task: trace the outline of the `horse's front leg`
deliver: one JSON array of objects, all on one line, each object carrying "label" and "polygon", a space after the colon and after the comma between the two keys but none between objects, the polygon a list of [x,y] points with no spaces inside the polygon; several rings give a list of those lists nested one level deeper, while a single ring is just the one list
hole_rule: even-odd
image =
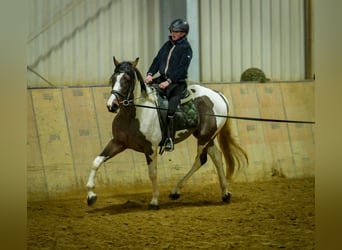
[{"label": "horse's front leg", "polygon": [[151,201],[149,205],[149,209],[156,210],[160,209],[159,208],[158,197],[159,199],[159,192],[157,174],[157,150],[156,148],[150,156],[146,155],[147,164],[148,164],[149,177],[152,183],[152,197]]},{"label": "horse's front leg", "polygon": [[97,197],[93,190],[95,186],[95,180],[96,174],[98,170],[102,164],[103,163],[117,154],[123,151],[126,147],[125,147],[114,139],[112,139],[107,145],[99,156],[96,157],[93,162],[91,171],[88,180],[87,185],[86,185],[88,189],[87,201],[88,205],[93,205],[96,201]]}]

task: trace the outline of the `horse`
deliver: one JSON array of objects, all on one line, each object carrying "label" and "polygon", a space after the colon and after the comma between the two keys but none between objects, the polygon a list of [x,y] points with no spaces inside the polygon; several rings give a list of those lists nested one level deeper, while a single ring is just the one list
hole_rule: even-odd
[{"label": "horse", "polygon": [[[97,196],[94,192],[96,174],[101,165],[105,162],[126,149],[132,149],[145,155],[148,168],[149,178],[152,184],[152,198],[149,204],[149,209],[159,210],[159,194],[157,176],[157,158],[158,147],[162,139],[162,133],[159,121],[155,97],[155,88],[145,83],[137,67],[139,57],[132,61],[125,61],[119,62],[113,55],[114,72],[109,79],[112,87],[107,104],[108,111],[116,114],[112,123],[112,133],[113,137],[98,156],[94,159],[89,177],[86,185],[88,190],[87,197],[87,202],[90,207],[96,202]],[[228,190],[228,186],[236,167],[240,168],[243,163],[248,163],[248,156],[242,147],[237,143],[232,134],[228,117],[229,103],[226,97],[221,93],[197,84],[192,84],[187,87],[192,93],[192,98],[198,112],[198,124],[194,127],[176,132],[175,139],[176,144],[193,135],[197,140],[197,154],[191,168],[170,193],[168,198],[175,200],[180,197],[181,189],[189,178],[207,161],[208,153],[216,167],[222,194],[222,201],[228,203],[231,198],[231,194]],[[226,176],[223,167],[222,152],[226,163]],[[217,147],[214,141],[216,137],[221,150]]]}]

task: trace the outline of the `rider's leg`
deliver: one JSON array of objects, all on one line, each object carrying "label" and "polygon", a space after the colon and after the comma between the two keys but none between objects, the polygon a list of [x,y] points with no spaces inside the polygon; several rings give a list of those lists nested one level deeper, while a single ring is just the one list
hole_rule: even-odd
[{"label": "rider's leg", "polygon": [[174,149],[175,129],[175,115],[176,109],[180,101],[180,96],[178,95],[176,95],[169,98],[168,112],[167,115],[167,138],[165,144],[165,150],[168,151],[173,151]]},{"label": "rider's leg", "polygon": [[174,121],[174,116],[168,116],[167,119],[167,137],[165,143],[165,150],[168,151],[173,151],[174,149],[175,130]]}]

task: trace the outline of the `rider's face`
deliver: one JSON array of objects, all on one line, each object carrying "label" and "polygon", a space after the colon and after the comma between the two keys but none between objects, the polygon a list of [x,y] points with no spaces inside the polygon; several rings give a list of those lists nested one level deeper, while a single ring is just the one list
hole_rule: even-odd
[{"label": "rider's face", "polygon": [[173,41],[175,41],[179,39],[185,35],[185,32],[183,32],[173,31],[172,33],[171,31],[171,36]]}]

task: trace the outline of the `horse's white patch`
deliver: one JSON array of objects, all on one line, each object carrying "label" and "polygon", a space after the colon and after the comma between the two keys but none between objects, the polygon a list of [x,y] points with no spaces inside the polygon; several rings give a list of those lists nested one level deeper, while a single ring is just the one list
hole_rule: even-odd
[{"label": "horse's white patch", "polygon": [[147,140],[151,142],[153,146],[158,146],[158,145],[162,138],[162,136],[159,123],[158,113],[157,112],[155,108],[154,110],[155,105],[153,102],[149,101],[139,102],[139,98],[136,103],[146,106],[150,106],[151,108],[152,109],[146,108],[137,108],[136,118],[139,120],[140,127],[139,130],[144,134],[145,134]]},{"label": "horse's white patch", "polygon": [[92,190],[94,187],[95,177],[98,169],[105,160],[107,158],[103,156],[98,156],[94,159],[92,169],[88,179],[87,186],[89,190],[88,195],[88,197],[95,196],[96,196],[95,193],[92,192]]},{"label": "horse's white patch", "polygon": [[229,103],[226,97],[218,92],[214,91],[211,89],[198,85],[193,85],[190,87],[196,91],[193,94],[194,98],[202,96],[206,96],[210,99],[214,106],[213,109],[215,115],[220,115],[218,116],[216,118],[217,125],[219,131],[222,126],[223,126],[227,118],[223,117],[218,117],[221,116],[228,116],[228,110],[227,103],[229,106]]},{"label": "horse's white patch", "polygon": [[[116,78],[116,82],[114,83],[113,88],[113,89],[111,90],[116,91],[120,93],[121,88],[120,83],[122,76],[123,78],[124,73],[120,73]],[[111,106],[114,101],[115,101],[116,97],[114,94],[111,94],[107,102],[107,105],[108,107]]]},{"label": "horse's white patch", "polygon": [[105,158],[104,156],[97,156],[93,162],[93,167],[96,168],[97,168],[104,162]]}]

